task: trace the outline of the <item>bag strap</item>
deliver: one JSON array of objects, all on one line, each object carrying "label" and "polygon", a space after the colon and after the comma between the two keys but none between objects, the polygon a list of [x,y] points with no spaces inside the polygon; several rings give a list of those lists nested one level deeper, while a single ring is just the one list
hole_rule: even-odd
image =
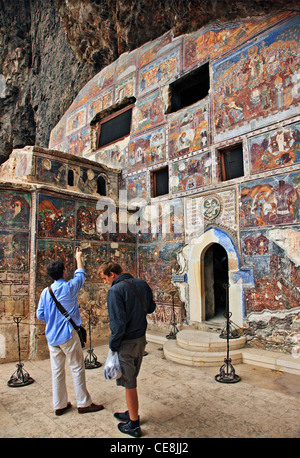
[{"label": "bag strap", "polygon": [[72,319],[68,313],[57,299],[54,294],[52,289],[50,285],[48,288],[48,289],[56,305],[59,310],[65,317],[68,322],[69,320],[71,324],[75,330],[78,330],[79,328]]},{"label": "bag strap", "polygon": [[125,283],[128,285],[133,289],[140,300],[143,306],[145,314],[147,315],[147,307],[145,302],[143,298],[137,289],[129,282],[123,280],[123,281],[120,282]]}]

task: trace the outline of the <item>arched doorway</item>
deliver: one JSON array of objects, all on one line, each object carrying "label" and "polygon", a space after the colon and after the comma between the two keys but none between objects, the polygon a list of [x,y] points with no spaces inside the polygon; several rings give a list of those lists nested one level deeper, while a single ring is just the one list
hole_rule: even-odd
[{"label": "arched doorway", "polygon": [[204,255],[204,276],[205,298],[205,320],[224,321],[224,313],[226,309],[226,290],[223,285],[228,285],[228,258],[226,250],[218,243],[214,243],[209,246]]},{"label": "arched doorway", "polygon": [[228,282],[229,286],[228,293],[228,304],[229,310],[232,314],[232,321],[238,326],[243,326],[244,304],[244,287],[249,286],[254,287],[252,269],[240,269],[240,262],[237,248],[230,235],[223,230],[213,227],[204,232],[202,235],[192,240],[187,247],[188,269],[189,301],[189,314],[190,322],[201,322],[206,321],[206,302],[205,291],[206,287],[205,282],[205,272],[205,256],[210,247],[216,244],[220,246],[225,250],[228,261]]}]

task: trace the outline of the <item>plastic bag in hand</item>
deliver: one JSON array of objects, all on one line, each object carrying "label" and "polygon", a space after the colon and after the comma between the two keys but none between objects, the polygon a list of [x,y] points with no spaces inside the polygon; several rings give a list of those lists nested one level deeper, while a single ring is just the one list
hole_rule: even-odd
[{"label": "plastic bag in hand", "polygon": [[122,375],[121,367],[119,362],[118,353],[111,350],[109,350],[108,356],[107,356],[104,368],[104,376],[106,380],[119,379]]}]

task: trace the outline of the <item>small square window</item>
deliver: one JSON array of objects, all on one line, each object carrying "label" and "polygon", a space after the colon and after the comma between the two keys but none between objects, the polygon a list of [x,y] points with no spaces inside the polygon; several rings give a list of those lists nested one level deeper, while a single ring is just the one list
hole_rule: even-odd
[{"label": "small square window", "polygon": [[221,164],[221,180],[224,181],[233,179],[239,177],[244,176],[243,151],[242,144],[237,144],[227,148],[219,151]]},{"label": "small square window", "polygon": [[171,112],[175,112],[185,107],[193,104],[207,96],[210,88],[209,69],[209,65],[210,64],[206,63],[199,68],[189,73],[171,84],[170,83],[171,97]]},{"label": "small square window", "polygon": [[130,134],[131,126],[132,110],[132,106],[125,108],[102,120],[99,124],[98,139],[97,144],[97,148],[107,145],[116,141],[124,138]]},{"label": "small square window", "polygon": [[156,197],[170,193],[169,192],[169,177],[168,166],[165,167],[156,171],[152,172],[151,180],[152,184],[152,197]]}]

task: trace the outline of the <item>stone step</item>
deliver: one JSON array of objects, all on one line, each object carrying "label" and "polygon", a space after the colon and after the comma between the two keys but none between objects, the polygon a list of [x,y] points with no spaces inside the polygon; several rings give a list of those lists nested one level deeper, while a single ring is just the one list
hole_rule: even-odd
[{"label": "stone step", "polygon": [[[178,345],[176,340],[169,340],[164,344],[163,351],[164,349],[164,354],[167,359],[180,364],[192,366],[220,366],[224,364],[224,360],[226,357],[226,351],[200,351],[190,350],[183,348]],[[238,349],[230,351],[230,356],[232,364],[237,364],[242,363],[243,357],[241,349]]]},{"label": "stone step", "polygon": [[[178,333],[176,337],[177,345],[181,348],[192,351],[207,352],[227,352],[227,340],[219,337],[219,334],[211,332],[207,332],[198,330],[183,330]],[[229,347],[230,351],[240,349],[244,347],[246,342],[246,337],[241,334],[241,337],[234,339],[229,339]]]}]

